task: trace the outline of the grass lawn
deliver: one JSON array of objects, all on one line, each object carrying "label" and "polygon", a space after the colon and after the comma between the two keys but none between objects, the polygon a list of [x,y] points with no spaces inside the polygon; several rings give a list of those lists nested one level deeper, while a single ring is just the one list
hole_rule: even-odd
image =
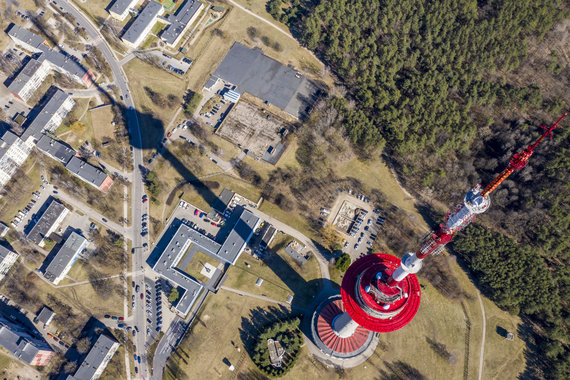
[{"label": "grass lawn", "polygon": [[[301,267],[284,251],[284,247],[294,239],[282,233],[278,233],[271,245],[272,254],[268,255],[262,260],[258,260],[246,254],[242,254],[234,267],[230,268],[224,286],[241,290],[259,295],[263,295],[278,301],[285,301],[288,295],[294,295],[293,304],[302,307],[308,305],[320,289],[320,281],[313,281],[320,278],[320,270],[316,260],[313,256]],[[258,278],[262,278],[264,282],[259,287],[255,285]]]},{"label": "grass lawn", "polygon": [[[501,310],[491,301],[483,296],[483,303],[485,308],[486,318],[486,329],[485,358],[483,372],[483,378],[504,379],[511,379],[518,378],[520,373],[524,370],[525,363],[524,352],[526,345],[517,335],[518,328],[521,324],[520,317],[508,314]],[[515,336],[513,341],[509,341],[499,334],[500,328],[513,333]]]},{"label": "grass lawn", "polygon": [[[206,263],[211,265],[214,268],[218,267],[220,263],[214,259],[202,252],[198,250],[194,255],[190,261],[184,268],[178,267],[179,269],[193,277],[199,281],[206,284],[209,280],[209,278],[201,273]],[[193,244],[191,244],[187,252],[182,260],[181,259],[179,265],[182,265],[187,255],[188,255]],[[212,269],[212,275],[214,270]]]},{"label": "grass lawn", "polygon": [[371,189],[379,189],[385,196],[388,201],[403,209],[408,212],[417,213],[413,199],[402,191],[396,180],[383,160],[379,158],[365,162],[364,163],[355,158],[346,162],[338,163],[336,167],[336,174],[340,177],[353,177],[361,181],[365,188],[364,191]]},{"label": "grass lawn", "polygon": [[[207,379],[231,379],[235,373],[229,371],[223,360],[228,360],[231,364],[237,365],[241,357],[246,355],[240,336],[240,329],[245,328],[250,332],[254,332],[246,322],[250,315],[250,311],[260,307],[269,310],[270,304],[248,297],[242,297],[228,291],[220,290],[216,295],[209,295],[189,331],[178,347],[168,360],[163,379],[168,380],[181,379],[193,379],[193,375],[200,374],[200,378]],[[250,360],[245,356],[245,361]],[[240,352],[236,349],[240,347]]]},{"label": "grass lawn", "polygon": [[19,184],[18,191],[10,194],[0,199],[0,218],[5,224],[9,226],[12,219],[17,213],[20,210],[24,208],[33,198],[32,193],[40,189],[40,185],[42,184],[39,163],[43,157],[32,153],[20,168],[25,175],[24,177],[18,178]]},{"label": "grass lawn", "polygon": [[[291,64],[297,68],[307,68],[315,72],[320,71],[322,64],[318,61],[307,51],[301,48],[296,40],[287,37],[277,30],[235,7],[230,9],[222,19],[204,30],[196,43],[190,46],[187,55],[194,61],[189,73],[190,88],[194,90],[201,90],[204,84],[235,41],[239,41],[251,47],[258,46],[262,47],[265,53],[285,65]],[[272,41],[278,41],[281,46],[282,50],[278,52],[271,48],[267,47],[260,41],[261,36],[267,36]],[[247,34],[247,28],[254,25],[259,32],[259,37],[256,42],[251,41]],[[223,31],[223,36],[211,32],[216,29]]]},{"label": "grass lawn", "polygon": [[114,380],[119,379],[124,377],[125,373],[125,347],[122,343],[119,347],[112,358],[107,365],[100,378],[102,380]]},{"label": "grass lawn", "polygon": [[182,199],[195,206],[203,210],[209,210],[215,199],[221,192],[225,188],[235,192],[255,202],[260,198],[260,191],[248,183],[226,174],[219,174],[206,178],[205,181],[212,186],[210,191],[211,193],[206,196],[207,200],[191,185],[186,185],[180,190],[184,192]]},{"label": "grass lawn", "polygon": [[93,137],[101,141],[114,138],[114,132],[115,128],[112,123],[114,116],[111,106],[103,106],[88,111],[85,116],[86,120],[88,118],[93,128]]},{"label": "grass lawn", "polygon": [[123,66],[123,68],[129,80],[129,84],[136,107],[141,125],[141,133],[143,141],[143,145],[147,150],[151,150],[159,144],[164,135],[165,129],[173,115],[173,109],[157,106],[150,100],[144,89],[145,85],[149,87],[154,91],[166,97],[170,94],[178,96],[182,96],[187,87],[185,82],[181,79],[149,64],[145,63],[138,59],[133,59]]},{"label": "grass lawn", "polygon": [[8,367],[12,361],[12,359],[6,355],[5,355],[2,353],[0,353],[0,375],[4,369],[5,370]]},{"label": "grass lawn", "polygon": [[77,0],[73,0],[73,3],[78,6],[84,11],[87,11],[88,15],[93,19],[100,18],[105,19],[111,15],[105,10],[109,5],[110,2],[106,0],[90,0],[85,2]]}]

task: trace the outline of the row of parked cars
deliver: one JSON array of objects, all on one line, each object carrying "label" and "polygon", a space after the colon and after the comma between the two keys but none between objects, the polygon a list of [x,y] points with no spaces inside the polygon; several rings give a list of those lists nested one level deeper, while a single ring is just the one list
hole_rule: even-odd
[{"label": "row of parked cars", "polygon": [[[160,331],[162,324],[162,286],[160,280],[156,280],[155,287],[156,319],[156,331]],[[150,287],[148,284],[145,284],[146,300],[146,312],[148,316],[147,321],[151,326],[153,320],[149,319],[152,317],[152,295]],[[150,329],[151,328],[147,327],[147,335],[150,334]]]}]

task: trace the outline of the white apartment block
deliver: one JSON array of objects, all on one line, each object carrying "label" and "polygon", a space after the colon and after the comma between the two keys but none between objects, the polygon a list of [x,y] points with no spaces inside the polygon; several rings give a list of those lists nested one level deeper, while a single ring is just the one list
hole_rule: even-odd
[{"label": "white apartment block", "polygon": [[4,185],[9,181],[20,165],[22,165],[29,155],[31,151],[31,147],[23,142],[23,141],[10,131],[6,131],[0,139],[0,186]]},{"label": "white apartment block", "polygon": [[18,257],[18,253],[12,251],[3,246],[0,245],[0,280],[2,280],[13,265],[16,261]]},{"label": "white apartment block", "polygon": [[41,55],[38,59],[32,58],[23,68],[9,85],[8,88],[16,97],[26,102],[39,87],[50,73],[50,65]]}]

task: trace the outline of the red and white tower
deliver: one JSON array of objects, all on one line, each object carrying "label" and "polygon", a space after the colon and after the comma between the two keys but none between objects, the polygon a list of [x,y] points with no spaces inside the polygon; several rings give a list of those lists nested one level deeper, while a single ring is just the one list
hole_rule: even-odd
[{"label": "red and white tower", "polygon": [[424,258],[431,254],[437,254],[453,238],[454,234],[467,226],[477,214],[485,212],[490,206],[490,194],[512,173],[525,167],[536,146],[557,127],[559,122],[568,114],[564,113],[550,128],[542,126],[546,130],[538,140],[522,151],[513,155],[507,167],[490,183],[483,189],[479,184],[467,192],[462,202],[447,215],[445,221],[427,235],[417,252],[405,254],[401,260],[391,255],[380,253],[367,255],[355,261],[349,268],[344,276],[341,288],[342,303],[338,297],[332,297],[322,303],[315,312],[312,325],[314,342],[327,356],[337,359],[355,358],[365,352],[374,342],[372,338],[374,332],[390,332],[403,327],[413,319],[419,307],[421,294],[419,284],[415,274],[421,269]]}]

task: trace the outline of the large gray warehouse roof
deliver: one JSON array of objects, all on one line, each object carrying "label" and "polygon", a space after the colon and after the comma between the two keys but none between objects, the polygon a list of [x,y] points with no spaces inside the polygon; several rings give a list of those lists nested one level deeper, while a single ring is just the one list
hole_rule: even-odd
[{"label": "large gray warehouse roof", "polygon": [[183,31],[192,18],[198,11],[202,5],[201,1],[187,0],[179,9],[175,15],[170,15],[166,18],[171,24],[164,31],[160,36],[165,42],[169,44],[173,44]]},{"label": "large gray warehouse roof", "polygon": [[161,13],[163,6],[155,1],[150,1],[128,28],[121,38],[134,44],[148,24],[152,22],[157,15]]},{"label": "large gray warehouse roof", "polygon": [[107,174],[101,170],[77,157],[73,156],[69,161],[65,168],[85,181],[96,186],[96,187],[100,187],[103,183],[107,177]]},{"label": "large gray warehouse roof", "polygon": [[50,137],[46,135],[42,135],[36,145],[37,148],[64,164],[66,164],[76,153],[73,149],[64,144],[59,141],[55,140]]},{"label": "large gray warehouse roof", "polygon": [[78,380],[93,379],[96,372],[104,361],[106,357],[118,342],[115,340],[103,334],[99,336],[99,337],[73,376],[69,376],[67,380]]},{"label": "large gray warehouse roof", "polygon": [[56,278],[60,276],[65,268],[73,261],[84,247],[87,240],[82,236],[73,231],[65,242],[53,257],[43,272],[43,276],[48,280],[53,282]]},{"label": "large gray warehouse roof", "polygon": [[26,237],[36,244],[39,244],[45,236],[45,235],[50,229],[59,217],[66,209],[66,207],[53,198],[50,204],[30,231],[28,233]]},{"label": "large gray warehouse roof", "polygon": [[315,100],[314,98],[318,89],[315,83],[304,76],[298,75],[296,70],[282,64],[275,60],[264,55],[260,48],[251,49],[237,42],[231,48],[212,76],[214,78],[218,78],[237,86],[237,90],[241,92],[247,92],[274,105],[298,118],[303,117],[307,108],[312,106]]}]

